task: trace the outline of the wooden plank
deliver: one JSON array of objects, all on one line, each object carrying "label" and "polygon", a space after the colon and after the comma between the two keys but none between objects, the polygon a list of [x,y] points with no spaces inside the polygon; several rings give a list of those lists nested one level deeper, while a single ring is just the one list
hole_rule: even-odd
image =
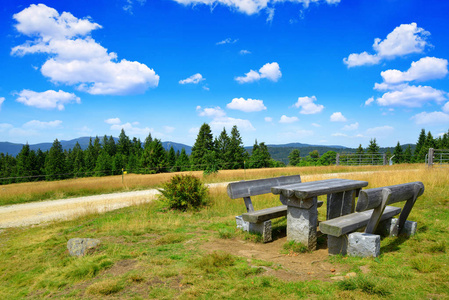
[{"label": "wooden plank", "polygon": [[413,183],[408,183],[377,188],[369,189],[360,191],[359,196],[357,203],[356,211],[359,212],[377,207],[381,204],[382,200],[382,189],[387,188],[391,190],[392,194],[389,201],[387,205],[402,201],[406,201],[414,196],[414,186],[418,185],[421,190],[418,196],[422,195],[424,191],[424,186],[422,182],[411,182]]},{"label": "wooden plank", "polygon": [[245,197],[243,198],[244,200],[247,211],[248,212],[253,212],[254,210],[254,208],[250,197]]},{"label": "wooden plank", "polygon": [[423,193],[423,188],[419,185],[415,185],[414,188],[414,195],[412,198],[408,199],[404,207],[396,224],[392,231],[391,236],[396,236],[401,233],[401,232],[408,217],[419,195]]},{"label": "wooden plank", "polygon": [[[355,231],[366,226],[372,215],[373,210],[368,210],[362,212],[354,213],[329,220],[321,222],[319,226],[321,233],[327,234],[338,237],[347,233]],[[380,220],[381,221],[385,220],[394,216],[400,213],[401,209],[397,207],[387,206],[384,211]]]},{"label": "wooden plank", "polygon": [[380,205],[376,208],[374,209],[371,217],[366,227],[365,232],[366,233],[374,233],[380,221],[380,219],[388,202],[391,197],[392,193],[390,189],[386,188],[385,187],[382,191],[382,201]]},{"label": "wooden plank", "polygon": [[340,179],[336,178],[334,179],[330,179],[307,182],[282,186],[275,186],[271,188],[271,192],[276,195],[282,194],[288,198],[293,196],[293,193],[297,198],[302,199],[311,198],[316,196],[346,191],[346,190],[359,189],[368,185],[368,182],[364,181],[360,181],[347,179]]},{"label": "wooden plank", "polygon": [[283,176],[279,177],[254,180],[235,182],[228,184],[227,189],[228,196],[233,199],[248,197],[269,193],[271,192],[271,187],[276,186],[282,186],[294,183],[300,183],[301,181],[300,175],[292,175],[290,176]]}]

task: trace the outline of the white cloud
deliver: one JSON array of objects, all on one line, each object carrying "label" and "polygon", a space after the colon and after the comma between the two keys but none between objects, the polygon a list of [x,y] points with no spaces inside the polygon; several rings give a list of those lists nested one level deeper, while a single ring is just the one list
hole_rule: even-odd
[{"label": "white cloud", "polygon": [[251,53],[251,52],[247,50],[240,50],[239,54],[242,55],[252,54]]},{"label": "white cloud", "polygon": [[265,122],[272,122],[273,120],[273,118],[271,117],[266,117],[264,118]]},{"label": "white cloud", "polygon": [[349,125],[345,125],[342,129],[342,130],[349,131],[353,131],[358,129],[359,127],[359,123],[357,122],[354,123]]},{"label": "white cloud", "polygon": [[296,117],[295,116],[291,117],[287,117],[286,115],[282,115],[280,119],[279,123],[293,123],[298,121],[300,120]]},{"label": "white cloud", "polygon": [[64,110],[66,104],[73,103],[81,103],[80,98],[75,95],[76,94],[66,92],[59,90],[58,92],[53,90],[49,90],[44,92],[37,92],[29,90],[22,90],[18,95],[16,101],[22,103],[26,105],[44,109],[53,109]]},{"label": "white cloud", "polygon": [[3,132],[13,128],[14,126],[10,124],[6,123],[0,123],[0,132]]},{"label": "white cloud", "polygon": [[447,102],[442,108],[443,111],[447,113],[449,113],[449,102]]},{"label": "white cloud", "polygon": [[429,113],[425,112],[422,112],[410,118],[415,121],[415,123],[420,125],[425,124],[448,124],[449,122],[449,114],[442,112],[433,112]]},{"label": "white cloud", "polygon": [[33,4],[12,17],[18,22],[14,27],[21,33],[34,39],[12,49],[11,54],[21,56],[28,54],[43,53],[49,56],[41,68],[41,73],[55,83],[74,85],[80,90],[93,94],[121,95],[142,93],[150,87],[157,87],[159,80],[159,76],[144,64],[124,59],[117,61],[117,54],[110,52],[92,39],[90,35],[91,31],[101,28],[99,24],[91,22],[88,18],[78,19],[68,12],[59,13],[54,9],[42,4],[37,5]]},{"label": "white cloud", "polygon": [[135,0],[137,1],[129,0],[125,0],[125,2],[126,4],[122,7],[124,11],[125,11],[132,15],[133,14],[133,10],[135,2],[138,2],[142,7],[146,2],[146,0]]},{"label": "white cloud", "polygon": [[175,127],[168,126],[164,126],[164,129],[166,133],[172,133],[175,129]]},{"label": "white cloud", "polygon": [[243,98],[235,98],[230,102],[232,103],[228,103],[226,107],[230,109],[238,110],[246,112],[255,112],[265,110],[267,109],[263,103],[263,100],[258,100],[249,98],[246,100]]},{"label": "white cloud", "polygon": [[319,113],[324,109],[324,105],[318,105],[314,103],[313,102],[317,100],[315,96],[309,97],[305,96],[307,97],[299,97],[297,102],[293,105],[297,108],[301,108],[300,114],[314,114]]},{"label": "white cloud", "polygon": [[120,118],[111,118],[106,120],[105,119],[105,123],[113,125],[121,124],[121,122]]},{"label": "white cloud", "polygon": [[399,56],[402,56],[413,53],[422,53],[428,44],[426,40],[430,33],[421,28],[419,28],[415,22],[410,24],[402,24],[394,29],[384,40],[377,38],[374,40],[373,49],[377,54],[370,54],[365,51],[359,54],[355,53],[351,54],[346,58],[343,59],[344,63],[348,66],[348,68],[357,66],[378,64],[382,59],[392,59]]},{"label": "white cloud", "polygon": [[[244,1],[238,0],[173,0],[180,4],[186,5],[190,5],[194,6],[199,4],[208,5],[212,8],[219,4],[222,5],[227,6],[231,9],[250,15],[256,14],[262,10],[267,10],[268,16],[268,20],[270,17],[270,11],[273,10],[273,6],[279,2],[278,0],[248,0]],[[308,7],[310,3],[318,3],[337,4],[342,0],[285,0],[293,3],[302,3],[304,8]],[[273,12],[271,14],[274,14],[274,10]]]},{"label": "white cloud", "polygon": [[228,38],[226,39],[216,43],[216,45],[232,44],[236,43],[238,40],[239,39],[234,39]]},{"label": "white cloud", "polygon": [[239,119],[229,117],[225,116],[226,117],[221,117],[213,119],[210,123],[211,128],[215,131],[219,131],[223,129],[224,126],[229,132],[231,130],[234,125],[236,125],[239,129],[240,130],[250,131],[254,131],[255,129],[249,120]]},{"label": "white cloud", "polygon": [[200,73],[197,73],[183,80],[181,80],[180,79],[179,84],[197,84],[202,81],[205,80]]},{"label": "white cloud", "polygon": [[330,117],[330,121],[335,122],[346,122],[347,120],[342,114],[341,112],[334,112]]},{"label": "white cloud", "polygon": [[5,98],[4,97],[0,97],[0,112],[1,110],[2,105],[5,100]]},{"label": "white cloud", "polygon": [[60,120],[51,121],[47,122],[43,122],[38,120],[32,120],[28,122],[24,124],[23,123],[23,128],[36,129],[46,129],[58,127],[62,124],[62,121]]},{"label": "white cloud", "polygon": [[317,123],[312,123],[311,125],[318,128],[322,126],[321,125]]},{"label": "white cloud", "polygon": [[368,106],[372,104],[373,101],[374,103],[374,97],[371,97],[365,101],[365,105]]},{"label": "white cloud", "polygon": [[439,90],[435,89],[429,86],[415,86],[403,85],[401,90],[396,90],[387,92],[382,95],[382,97],[376,99],[377,103],[381,106],[394,106],[417,107],[421,107],[425,103],[433,101],[440,103],[447,100],[446,92]]},{"label": "white cloud", "polygon": [[340,137],[347,137],[348,135],[341,133],[338,132],[336,133],[331,134],[331,136]]},{"label": "white cloud", "polygon": [[121,131],[121,129],[124,129],[127,134],[130,135],[134,135],[147,136],[148,134],[149,133],[153,131],[153,129],[147,127],[143,128],[137,127],[132,124],[128,122],[127,123],[121,124],[113,124],[110,129],[113,130],[117,131]]},{"label": "white cloud", "polygon": [[276,61],[272,63],[267,63],[259,69],[259,72],[252,70],[251,70],[243,76],[236,77],[235,80],[240,83],[248,83],[260,80],[261,79],[265,78],[271,81],[276,82],[282,77],[282,73],[281,73],[279,65]]},{"label": "white cloud", "polygon": [[226,113],[219,107],[218,106],[213,108],[204,108],[204,110],[201,106],[197,106],[196,109],[198,112],[199,116],[203,116],[215,118],[222,117],[226,116]]},{"label": "white cloud", "polygon": [[442,59],[433,57],[424,57],[418,61],[412,62],[411,66],[407,71],[403,72],[393,69],[387,70],[380,73],[385,83],[391,84],[395,84],[403,82],[414,81],[423,81],[435,79],[440,79],[445,77],[448,73],[448,68],[447,70],[448,62],[446,59]]},{"label": "white cloud", "polygon": [[378,137],[382,136],[386,136],[390,134],[394,129],[393,127],[389,126],[380,126],[378,127],[370,128],[366,130],[366,135],[371,136]]}]

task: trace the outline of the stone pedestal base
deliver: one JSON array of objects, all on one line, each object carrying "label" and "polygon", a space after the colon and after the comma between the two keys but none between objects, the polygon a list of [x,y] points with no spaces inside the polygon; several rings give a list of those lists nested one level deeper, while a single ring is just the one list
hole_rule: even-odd
[{"label": "stone pedestal base", "polygon": [[[392,235],[393,230],[398,220],[397,218],[392,218],[387,220],[380,222],[377,228],[376,233],[379,234],[383,236],[388,236]],[[401,232],[400,234],[408,237],[412,236],[416,234],[417,226],[417,222],[407,220],[404,225],[404,227]]]},{"label": "stone pedestal base", "polygon": [[317,219],[318,214],[317,211],[317,204],[315,198],[315,203],[310,209],[306,209],[290,206],[287,207],[287,235],[288,241],[292,240],[298,243],[301,243],[306,246],[310,250],[316,250]]},{"label": "stone pedestal base", "polygon": [[251,223],[243,220],[242,216],[236,216],[236,218],[237,228],[242,229],[242,230],[254,233],[258,233],[262,235],[262,238],[264,243],[272,241],[272,233],[271,220],[269,220],[259,223]]},{"label": "stone pedestal base", "polygon": [[328,254],[331,255],[347,255],[348,237],[347,235],[343,235],[339,237],[328,235],[327,238],[328,250]]},{"label": "stone pedestal base", "polygon": [[355,232],[348,235],[348,244],[347,253],[349,256],[366,257],[376,257],[380,255],[380,236],[372,234],[365,233]]}]

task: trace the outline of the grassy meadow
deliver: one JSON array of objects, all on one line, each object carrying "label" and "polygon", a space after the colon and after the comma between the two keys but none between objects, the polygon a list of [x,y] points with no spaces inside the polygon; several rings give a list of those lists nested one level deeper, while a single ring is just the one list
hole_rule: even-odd
[{"label": "grassy meadow", "polygon": [[[87,214],[71,221],[56,222],[40,226],[6,229],[0,231],[0,299],[40,299],[44,298],[97,299],[107,297],[119,299],[171,299],[175,298],[226,299],[240,298],[249,299],[373,299],[381,298],[400,299],[449,299],[449,259],[447,253],[449,245],[449,169],[439,168],[428,169],[420,165],[380,167],[319,167],[226,171],[204,178],[204,182],[218,182],[296,174],[310,175],[311,180],[321,179],[326,173],[340,172],[338,177],[369,181],[369,188],[422,180],[426,189],[415,205],[408,219],[418,221],[418,233],[410,238],[384,238],[381,243],[381,257],[375,258],[325,257],[327,261],[346,273],[336,274],[323,270],[323,280],[313,280],[292,276],[288,281],[266,270],[288,271],[289,266],[277,264],[273,261],[239,256],[236,248],[229,247],[226,251],[214,251],[208,246],[217,241],[231,245],[253,243],[269,248],[269,244],[261,245],[258,236],[236,230],[234,217],[246,210],[242,200],[229,200],[224,187],[210,189],[210,205],[199,211],[181,212],[168,210],[158,201],[101,214]],[[2,187],[2,203],[23,202],[99,193],[156,187],[169,178],[172,174],[155,175],[127,175],[123,186],[120,177],[87,178],[57,182],[15,184]],[[77,237],[99,238],[102,242],[93,254],[80,258],[70,257],[66,248],[67,240]],[[279,200],[273,195],[255,197],[253,203],[256,209],[277,205]],[[275,240],[285,235],[285,220],[274,221]],[[278,256],[292,255],[284,250],[291,246],[279,247]],[[302,259],[311,253],[296,253],[291,259]],[[354,273],[343,280],[333,281],[332,277]],[[320,209],[321,220],[325,212],[324,204]],[[388,172],[368,172],[364,171],[392,171]],[[351,175],[344,172],[359,172]],[[322,238],[320,244],[326,244]]]}]

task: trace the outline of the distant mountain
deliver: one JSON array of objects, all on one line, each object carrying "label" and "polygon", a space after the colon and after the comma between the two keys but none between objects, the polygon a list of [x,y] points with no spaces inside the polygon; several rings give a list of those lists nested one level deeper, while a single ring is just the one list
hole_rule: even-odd
[{"label": "distant mountain", "polygon": [[294,143],[290,143],[286,144],[276,145],[271,144],[267,144],[267,147],[278,148],[299,148],[318,147],[322,147],[338,149],[349,149],[348,147],[336,145],[314,145],[310,144]]},{"label": "distant mountain", "polygon": [[[20,152],[24,145],[24,144],[13,143],[7,142],[0,142],[0,153],[8,154],[15,156]],[[90,137],[82,137],[67,141],[61,140],[60,142],[64,150],[68,150],[73,148],[76,144],[78,142],[83,150],[87,148],[89,144]],[[163,147],[168,151],[172,145],[175,151],[181,151],[183,147],[188,155],[190,155],[192,147],[187,145],[172,142],[168,141],[169,142],[162,142]],[[37,151],[39,149],[45,152],[51,148],[53,143],[41,143],[37,144],[31,144],[29,149]],[[116,144],[119,139],[114,137]],[[93,136],[92,140],[96,139]],[[100,136],[100,142],[102,139]]]}]

